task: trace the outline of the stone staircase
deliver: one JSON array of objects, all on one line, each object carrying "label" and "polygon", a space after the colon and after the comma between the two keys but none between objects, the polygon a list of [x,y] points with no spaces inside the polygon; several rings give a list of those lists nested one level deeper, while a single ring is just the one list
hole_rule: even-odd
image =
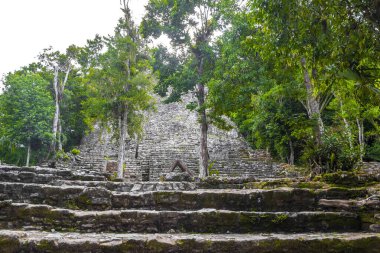
[{"label": "stone staircase", "polygon": [[116,252],[254,252],[262,253],[277,252],[340,252],[345,253],[380,252],[380,213],[379,184],[373,183],[370,187],[352,188],[334,187],[316,187],[313,183],[301,178],[288,179],[220,178],[210,178],[196,182],[119,182],[107,181],[105,176],[98,172],[40,168],[23,168],[7,166],[0,166],[0,253],[27,252],[81,252],[85,253]]},{"label": "stone staircase", "polygon": [[[131,181],[157,181],[164,174],[169,172],[174,160],[181,160],[194,174],[198,174],[199,166],[199,149],[200,131],[196,112],[186,109],[186,105],[195,99],[191,94],[183,95],[181,102],[165,104],[158,97],[157,110],[146,115],[143,138],[138,145],[138,154],[136,158],[136,140],[129,138],[126,144],[125,163],[125,178]],[[208,143],[211,171],[220,176],[244,176],[267,177],[277,177],[281,171],[281,167],[273,161],[264,150],[253,150],[245,140],[238,133],[236,128],[229,131],[222,130],[210,125],[208,132]],[[112,138],[112,133],[99,125],[95,125],[92,133],[84,137],[79,148],[81,159],[72,166],[76,169],[92,169],[100,171],[105,169],[107,162],[113,162],[117,160],[117,141]]]}]

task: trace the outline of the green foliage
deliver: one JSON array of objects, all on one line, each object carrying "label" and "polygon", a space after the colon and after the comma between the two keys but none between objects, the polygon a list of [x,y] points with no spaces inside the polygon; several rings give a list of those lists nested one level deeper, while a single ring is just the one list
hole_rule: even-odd
[{"label": "green foliage", "polygon": [[[3,163],[21,165],[25,165],[25,159],[27,155],[26,153],[26,149],[24,147],[20,147],[18,144],[6,139],[2,134],[2,137],[0,141],[0,161]],[[32,161],[34,160],[33,158]]]},{"label": "green foliage", "polygon": [[286,221],[289,217],[287,214],[278,214],[280,215],[276,215],[274,219],[271,220],[272,223],[276,224],[280,224]]},{"label": "green foliage", "polygon": [[152,37],[157,38],[164,34],[169,37],[174,47],[179,50],[175,53],[170,53],[165,47],[160,46],[155,49],[153,54],[155,59],[153,65],[154,69],[159,75],[159,82],[155,89],[156,92],[162,96],[166,95],[169,87],[174,88],[166,102],[178,101],[181,95],[193,89],[197,83],[206,83],[213,71],[213,63],[215,59],[215,55],[210,42],[212,35],[226,24],[224,17],[228,11],[233,10],[236,6],[236,2],[228,0],[218,1],[181,1],[150,1],[146,7],[147,13],[141,24],[140,31],[144,37]]},{"label": "green foliage", "polygon": [[85,122],[85,116],[83,112],[83,101],[87,100],[86,88],[85,84],[82,83],[82,79],[78,75],[77,69],[72,70],[72,71],[64,92],[64,98],[62,102],[61,109],[62,135],[63,133],[63,149],[68,150],[72,149],[72,147],[80,145],[81,140],[88,128]]},{"label": "green foliage", "polygon": [[[153,99],[150,94],[152,90],[154,82],[154,77],[151,73],[148,51],[144,47],[135,26],[131,20],[129,10],[124,10],[126,16],[120,19],[115,31],[115,35],[102,39],[98,38],[96,49],[102,48],[106,48],[105,52],[101,53],[97,51],[91,52],[95,55],[87,58],[97,58],[90,63],[94,66],[88,68],[88,74],[85,79],[88,84],[88,97],[82,104],[85,109],[84,113],[86,117],[85,122],[89,125],[93,125],[95,121],[100,121],[104,124],[111,124],[114,130],[119,129],[119,118],[127,110],[128,125],[127,129],[129,136],[135,136],[141,138],[144,117],[142,112],[146,110],[153,109]],[[90,44],[86,50],[91,53]],[[119,131],[114,131],[116,138]]]},{"label": "green foliage", "polygon": [[303,158],[312,163],[311,166],[321,167],[322,172],[330,172],[340,170],[349,170],[355,167],[355,166],[359,160],[359,149],[357,148],[355,149],[351,148],[346,137],[341,134],[341,132],[337,132],[329,131],[323,137],[323,141],[321,146],[316,147],[310,143],[304,151]]},{"label": "green foliage", "polygon": [[[27,69],[41,75],[51,83],[49,89],[54,99],[58,99],[58,103],[60,108],[59,122],[62,131],[59,137],[65,150],[69,150],[74,146],[78,146],[82,137],[87,129],[83,112],[82,102],[86,99],[87,93],[87,88],[85,83],[83,82],[85,71],[84,67],[80,69],[78,64],[82,64],[84,60],[84,49],[71,44],[66,50],[66,52],[55,51],[51,46],[38,55],[39,63],[30,65]],[[58,70],[57,80],[57,85],[58,97],[55,97],[54,82],[55,84],[55,70]]]},{"label": "green foliage", "polygon": [[[365,13],[372,5],[367,1],[361,4],[357,1],[336,1],[325,3],[318,1],[305,2],[276,0],[272,1],[248,1],[245,9],[229,15],[231,25],[219,38],[216,45],[217,55],[213,76],[207,84],[210,88],[208,104],[212,123],[224,125],[223,116],[227,116],[237,124],[242,134],[257,148],[266,148],[277,159],[288,162],[294,161],[299,164],[307,164],[325,171],[345,170],[352,169],[360,159],[361,146],[366,144],[374,147],[379,137],[379,101],[380,97],[379,86],[380,69],[378,63],[380,54],[372,49],[379,47],[378,31]],[[320,103],[321,119],[325,126],[321,143],[316,143],[316,135],[317,119],[310,116],[302,66],[300,60],[305,57],[312,85],[312,95]],[[365,144],[358,141],[359,127],[358,123],[363,122]],[[373,149],[368,147],[367,152]]]},{"label": "green foliage", "polygon": [[71,153],[74,155],[79,155],[80,154],[80,150],[75,148],[71,150]]},{"label": "green foliage", "polygon": [[369,160],[380,161],[380,142],[375,142],[372,146],[368,146],[366,152],[366,156],[365,158]]},{"label": "green foliage", "polygon": [[[78,146],[83,135],[96,121],[112,127],[117,138],[121,114],[127,116],[127,132],[130,137],[141,138],[144,120],[143,111],[153,109],[152,95],[154,80],[159,79],[153,91],[166,98],[165,102],[178,101],[182,94],[195,90],[198,101],[186,107],[203,115],[201,123],[205,126],[212,124],[228,130],[236,123],[241,134],[256,148],[267,149],[274,158],[285,162],[306,165],[327,172],[352,169],[363,156],[365,160],[380,160],[380,52],[379,16],[374,2],[369,0],[321,1],[274,0],[222,1],[200,0],[193,1],[179,0],[149,0],[147,11],[139,29],[133,22],[128,8],[122,8],[124,15],[119,21],[112,36],[104,38],[97,35],[82,48],[72,45],[63,54],[48,47],[39,57],[39,61],[6,76],[4,80],[5,90],[0,96],[0,160],[10,163],[24,164],[26,155],[26,147],[30,144],[32,148],[32,164],[42,159],[52,136],[50,132],[54,107],[53,94],[54,68],[59,67],[58,79],[61,86],[68,72],[65,88],[59,96],[63,147],[75,155],[81,151],[71,148]],[[174,52],[162,46],[149,50],[140,36],[157,38],[163,34],[167,35],[173,44]],[[310,112],[310,96],[319,103],[320,118]],[[324,129],[318,137],[318,120],[323,121]],[[217,173],[212,162],[208,167],[210,174]],[[310,87],[306,88],[305,73],[310,76]],[[66,154],[58,153],[59,158],[64,158]]]},{"label": "green foliage", "polygon": [[4,93],[0,95],[0,122],[2,158],[0,160],[11,163],[23,164],[25,160],[20,158],[21,154],[26,154],[25,148],[31,144],[31,150],[40,152],[32,157],[32,163],[36,163],[41,156],[50,141],[51,135],[50,131],[54,108],[53,100],[47,88],[48,82],[38,74],[28,73],[16,72],[7,75],[4,82],[5,88]]},{"label": "green foliage", "polygon": [[[327,173],[323,174],[319,180],[327,183],[333,185],[344,188],[363,187],[369,186],[375,184],[377,184],[377,181],[375,177],[364,177],[354,170],[355,171],[339,171],[331,173]],[[361,188],[365,191],[366,188]],[[360,194],[360,192],[356,194]]]},{"label": "green foliage", "polygon": [[70,158],[68,154],[66,152],[62,151],[57,151],[55,154],[55,158],[58,160],[62,160],[66,161],[70,160]]},{"label": "green foliage", "polygon": [[208,166],[208,174],[211,176],[219,176],[220,173],[218,169],[213,168],[215,163],[215,161],[212,161]]}]

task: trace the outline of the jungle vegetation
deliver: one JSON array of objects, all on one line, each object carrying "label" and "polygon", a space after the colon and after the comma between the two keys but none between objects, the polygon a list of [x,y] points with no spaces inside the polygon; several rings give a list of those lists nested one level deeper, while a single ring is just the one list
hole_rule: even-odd
[{"label": "jungle vegetation", "polygon": [[[363,160],[380,161],[380,2],[369,0],[322,1],[318,0],[219,0],[150,0],[146,7],[147,13],[140,24],[133,22],[130,1],[124,0],[121,4],[121,17],[112,36],[90,38],[85,46],[70,45],[64,53],[49,48],[40,53],[38,61],[6,75],[3,79],[5,90],[0,96],[0,161],[21,165],[37,164],[62,152],[69,151],[78,145],[80,140],[96,121],[111,125],[119,142],[119,178],[122,174],[125,138],[141,138],[143,122],[142,112],[154,108],[152,92],[165,97],[167,103],[180,100],[183,93],[194,92],[198,102],[187,107],[198,112],[201,136],[200,159],[200,177],[208,176],[207,132],[210,124],[227,129],[231,128],[231,122],[238,127],[240,134],[256,149],[267,149],[277,161],[309,167],[315,173],[352,169]],[[170,42],[166,46],[151,42],[165,34]]]}]

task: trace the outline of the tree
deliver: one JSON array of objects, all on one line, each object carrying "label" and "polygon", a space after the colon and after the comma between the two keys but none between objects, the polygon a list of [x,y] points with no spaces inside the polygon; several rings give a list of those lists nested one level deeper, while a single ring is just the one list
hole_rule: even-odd
[{"label": "tree", "polygon": [[239,127],[243,135],[256,147],[267,148],[275,157],[290,163],[307,161],[314,167],[326,170],[352,168],[357,158],[357,144],[363,152],[366,139],[377,144],[378,128],[379,82],[378,51],[372,49],[379,47],[377,23],[370,17],[372,3],[368,1],[331,1],[327,3],[319,1],[256,1],[247,1],[246,8],[230,15],[231,24],[218,41],[214,74],[208,85],[210,89],[209,102],[212,120],[223,124],[221,114],[230,117]]},{"label": "tree", "polygon": [[[255,32],[250,26],[247,13],[240,11],[230,15],[231,25],[218,40],[216,49],[218,55],[212,77],[208,84],[210,91],[209,97],[210,117],[214,124],[226,126],[226,122],[222,116],[227,116],[237,124],[242,135],[251,143],[253,147],[267,149],[273,157],[293,164],[300,158],[300,147],[307,141],[310,126],[301,103],[297,100],[303,95],[299,86],[293,76],[283,71],[279,72],[275,71],[273,62],[268,62],[249,44],[244,41]],[[304,131],[298,131],[301,127]]]},{"label": "tree", "polygon": [[70,73],[72,70],[74,65],[72,61],[77,53],[78,49],[76,46],[72,45],[66,50],[66,54],[62,54],[58,51],[53,51],[52,47],[43,50],[43,52],[39,56],[39,60],[44,64],[45,68],[50,69],[54,72],[53,87],[55,106],[55,111],[54,118],[52,126],[52,131],[53,137],[51,145],[51,151],[54,152],[57,150],[61,151],[63,150],[62,141],[62,128],[61,109],[63,101],[64,96],[64,92],[67,84]]},{"label": "tree", "polygon": [[[248,20],[253,34],[246,37],[245,43],[255,49],[265,62],[272,62],[274,66],[274,73],[280,73],[286,71],[288,75],[292,75],[296,81],[303,84],[305,93],[300,99],[306,109],[309,119],[314,122],[314,136],[317,149],[323,150],[324,145],[323,140],[333,140],[328,135],[324,138],[326,127],[330,127],[328,132],[330,136],[335,126],[328,121],[334,111],[327,111],[325,117],[323,114],[330,102],[337,96],[342,97],[341,88],[348,79],[344,76],[349,72],[361,77],[361,81],[356,83],[367,87],[366,91],[375,90],[379,71],[376,66],[379,55],[374,49],[379,47],[378,24],[368,17],[368,11],[373,4],[368,1],[355,1],[357,0],[324,2],[318,1],[259,1],[248,1]],[[363,128],[363,122],[359,119],[356,124],[359,130],[359,142],[363,143],[364,139]],[[320,167],[323,160],[327,158],[312,159],[316,167]],[[347,130],[350,123],[344,119]],[[276,79],[280,82],[284,83],[281,79]]]},{"label": "tree", "polygon": [[14,144],[18,147],[26,147],[26,155],[25,163],[28,167],[30,163],[31,154],[33,147],[40,145],[46,145],[51,138],[50,127],[54,109],[53,100],[47,89],[49,83],[38,74],[30,73],[15,72],[15,73],[6,75],[4,84],[5,88],[4,92],[0,97],[0,122],[3,138]]},{"label": "tree", "polygon": [[[233,9],[236,1],[226,1],[198,0],[194,1],[180,0],[158,1],[150,0],[146,7],[147,13],[142,22],[141,28],[142,32],[145,37],[152,36],[157,39],[162,33],[166,34],[171,40],[173,46],[177,48],[183,48],[187,53],[187,62],[192,68],[196,74],[196,79],[190,87],[196,89],[198,104],[197,110],[200,118],[200,177],[204,177],[208,175],[208,161],[209,157],[207,143],[207,139],[208,123],[206,111],[206,97],[205,86],[208,76],[207,70],[212,70],[208,65],[212,64],[213,53],[210,46],[212,38],[216,31],[222,28],[222,17],[227,8]],[[178,90],[185,91],[180,83],[173,83],[174,91],[178,94]]]},{"label": "tree", "polygon": [[122,10],[124,15],[120,20],[115,30],[114,36],[105,38],[103,42],[107,50],[103,53],[99,55],[95,65],[91,67],[87,78],[90,83],[90,87],[91,93],[89,98],[86,102],[87,112],[90,118],[108,123],[111,122],[119,141],[118,158],[118,178],[123,178],[124,174],[124,165],[127,134],[132,137],[141,138],[142,130],[142,125],[144,117],[142,112],[152,107],[152,98],[150,93],[153,82],[151,72],[149,68],[149,60],[144,51],[143,43],[139,36],[138,30],[132,20],[130,10],[128,5],[129,1],[123,1],[123,6]]}]

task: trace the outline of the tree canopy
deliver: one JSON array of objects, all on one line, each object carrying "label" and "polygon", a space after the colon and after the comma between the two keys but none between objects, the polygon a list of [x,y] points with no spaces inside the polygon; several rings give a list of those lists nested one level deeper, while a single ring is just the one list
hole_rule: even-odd
[{"label": "tree canopy", "polygon": [[4,93],[0,97],[0,127],[2,135],[1,141],[9,146],[9,151],[23,149],[22,153],[26,153],[25,157],[16,161],[9,157],[10,161],[18,163],[25,161],[26,166],[29,166],[30,156],[31,151],[40,149],[51,140],[50,122],[53,117],[53,105],[50,93],[47,89],[48,82],[37,74],[31,73],[15,72],[7,76],[4,83],[5,87]]},{"label": "tree canopy", "polygon": [[[140,25],[133,22],[129,1],[121,1],[122,16],[115,28],[114,34],[104,37],[97,35],[82,47],[71,45],[64,53],[48,48],[41,53],[37,62],[9,74],[4,78],[5,90],[0,96],[0,159],[12,163],[26,163],[30,156],[33,163],[47,157],[47,151],[67,150],[78,145],[85,132],[96,122],[102,122],[112,127],[120,147],[118,157],[119,177],[123,176],[126,139],[141,139],[145,112],[153,107],[152,92],[166,97],[165,103],[179,101],[184,93],[193,92],[197,102],[187,107],[198,112],[200,132],[200,177],[208,176],[208,128],[210,124],[227,129],[236,126],[241,134],[254,148],[268,150],[277,161],[309,167],[313,173],[352,169],[364,160],[380,160],[380,13],[378,1],[362,0],[331,1],[263,0],[220,1],[202,0],[150,0],[146,7],[146,13]],[[170,41],[170,45],[151,46],[148,42],[166,34]]]}]

